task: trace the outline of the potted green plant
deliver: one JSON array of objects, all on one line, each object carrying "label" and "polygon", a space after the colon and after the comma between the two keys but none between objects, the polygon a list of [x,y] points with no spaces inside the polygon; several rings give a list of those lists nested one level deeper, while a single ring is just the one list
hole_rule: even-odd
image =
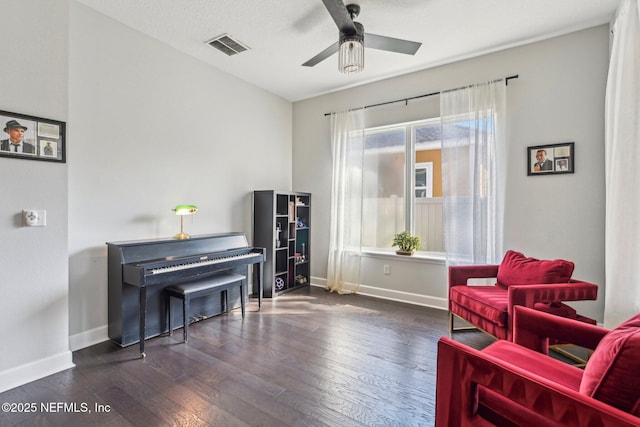
[{"label": "potted green plant", "polygon": [[392,246],[397,246],[399,249],[395,252],[400,255],[413,255],[415,251],[420,249],[420,240],[418,236],[413,236],[409,231],[404,231],[395,235]]}]

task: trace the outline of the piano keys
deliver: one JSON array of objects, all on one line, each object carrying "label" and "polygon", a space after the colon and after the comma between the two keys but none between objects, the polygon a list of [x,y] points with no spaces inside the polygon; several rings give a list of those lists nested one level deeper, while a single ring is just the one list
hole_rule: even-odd
[{"label": "piano keys", "polygon": [[248,264],[259,262],[263,254],[262,249],[247,249],[229,251],[223,255],[218,252],[207,254],[184,257],[167,257],[157,260],[151,260],[140,263],[136,262],[123,265],[123,282],[136,286],[149,285],[179,281],[183,281],[185,277],[198,276],[218,271],[232,268],[238,265]]},{"label": "piano keys", "polygon": [[[170,238],[122,242],[108,242],[108,272],[109,322],[108,329],[109,339],[123,347],[139,342],[141,354],[144,358],[144,340],[168,331],[166,315],[167,309],[164,287],[174,283],[201,280],[224,271],[249,276],[248,267],[253,264],[254,276],[253,291],[258,294],[260,307],[262,300],[262,269],[266,249],[249,247],[245,233],[226,233],[217,235],[197,236],[182,241]],[[190,315],[196,313],[198,317],[208,317],[222,313],[222,303],[216,294],[194,300]],[[232,290],[228,294],[230,308],[240,307],[240,291]],[[179,312],[180,307],[171,308]]]}]

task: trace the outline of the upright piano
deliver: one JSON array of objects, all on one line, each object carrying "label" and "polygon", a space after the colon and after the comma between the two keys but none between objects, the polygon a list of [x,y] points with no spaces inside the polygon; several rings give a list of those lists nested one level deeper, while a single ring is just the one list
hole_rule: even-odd
[{"label": "upright piano", "polygon": [[[171,238],[120,242],[107,242],[108,250],[108,335],[113,342],[124,347],[136,343],[140,344],[140,353],[144,358],[144,340],[168,332],[166,299],[163,289],[170,284],[202,280],[224,271],[228,271],[249,277],[249,266],[254,265],[254,276],[253,291],[259,297],[259,307],[262,301],[262,269],[266,249],[249,247],[245,233],[225,233],[212,235],[194,236],[189,239],[179,240]],[[220,314],[223,308],[220,298],[214,294],[193,300],[189,314],[191,318],[204,318]],[[240,307],[240,292],[236,289],[228,291],[229,308]],[[181,306],[174,309],[180,311]]]}]

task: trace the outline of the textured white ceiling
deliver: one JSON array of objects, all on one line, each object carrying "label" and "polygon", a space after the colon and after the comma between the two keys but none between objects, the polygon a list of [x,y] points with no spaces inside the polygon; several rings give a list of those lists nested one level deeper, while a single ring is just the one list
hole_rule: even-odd
[{"label": "textured white ceiling", "polygon": [[[303,63],[338,40],[338,31],[331,17],[320,0],[77,0],[82,3],[118,21],[235,76],[291,101],[295,101],[434,66],[606,23],[612,18],[621,0],[354,0],[362,9],[358,20],[371,33],[421,42],[422,46],[414,56],[369,49],[365,50],[365,71],[354,75],[343,75],[337,69],[337,55],[332,56],[314,67],[301,67]],[[205,42],[223,33],[227,33],[249,47],[249,51],[230,57],[208,46]]]}]

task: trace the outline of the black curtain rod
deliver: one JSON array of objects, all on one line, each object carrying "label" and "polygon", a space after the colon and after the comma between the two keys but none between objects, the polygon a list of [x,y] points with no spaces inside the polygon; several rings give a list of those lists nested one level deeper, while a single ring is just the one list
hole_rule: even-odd
[{"label": "black curtain rod", "polygon": [[[475,85],[470,85],[461,87],[447,90],[434,92],[420,95],[412,97],[406,98],[390,101],[369,105],[361,107],[365,109],[401,102],[405,102],[405,105],[407,105],[408,101],[440,94],[443,93],[470,87]],[[494,80],[493,82],[497,82],[503,80],[505,81],[505,85],[509,86],[508,85],[509,80],[516,79],[520,76],[518,74],[506,77],[503,79]],[[325,113],[324,116],[328,116],[334,113]]]}]

